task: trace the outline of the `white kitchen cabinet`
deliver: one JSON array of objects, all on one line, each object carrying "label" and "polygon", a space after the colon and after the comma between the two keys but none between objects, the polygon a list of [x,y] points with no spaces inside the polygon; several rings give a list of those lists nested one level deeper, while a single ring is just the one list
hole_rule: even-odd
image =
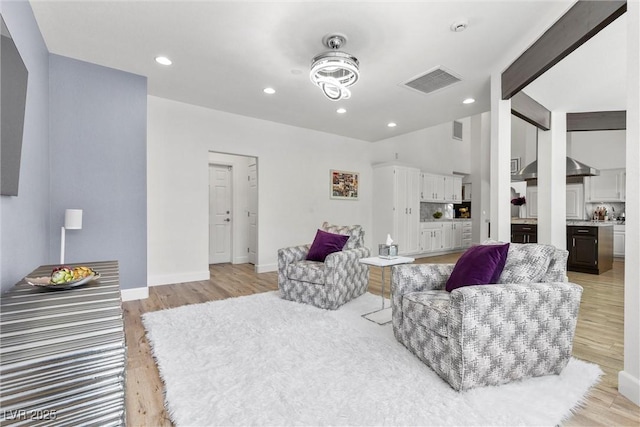
[{"label": "white kitchen cabinet", "polygon": [[584,186],[581,184],[566,184],[566,219],[584,219],[585,214],[584,199]]},{"label": "white kitchen cabinet", "polygon": [[386,165],[374,167],[373,225],[373,236],[375,244],[384,243],[388,233],[392,236],[394,243],[398,244],[398,251],[400,255],[414,254],[420,252],[420,203],[419,199],[420,183],[420,173],[419,169],[404,166]]},{"label": "white kitchen cabinet", "polygon": [[625,257],[625,225],[614,225],[613,250],[613,255],[616,257]]},{"label": "white kitchen cabinet", "polygon": [[422,176],[421,201],[430,202],[443,202],[445,199],[445,185],[444,176],[427,173],[423,173]]},{"label": "white kitchen cabinet", "polygon": [[454,249],[453,248],[453,228],[452,223],[444,223],[442,229],[442,250],[446,250],[446,251]]},{"label": "white kitchen cabinet", "polygon": [[471,247],[472,243],[472,222],[470,221],[463,221],[459,223],[461,225],[462,233],[462,248],[465,249]]},{"label": "white kitchen cabinet", "polygon": [[527,186],[526,195],[526,202],[527,218],[537,218],[538,214],[538,186]]},{"label": "white kitchen cabinet", "polygon": [[462,223],[456,221],[452,221],[443,223],[442,228],[443,232],[442,233],[442,250],[450,250],[459,249],[463,247],[462,240],[463,230]]},{"label": "white kitchen cabinet", "polygon": [[421,224],[420,241],[420,248],[423,253],[447,251],[456,250],[471,247],[471,221],[442,221],[440,222],[427,222]]},{"label": "white kitchen cabinet", "polygon": [[461,203],[462,199],[462,178],[457,176],[445,176],[444,179],[445,190],[444,191],[445,202]]},{"label": "white kitchen cabinet", "polygon": [[[584,188],[582,184],[566,184],[566,219],[584,219]],[[527,186],[526,195],[526,200],[527,218],[538,218],[538,186]]]},{"label": "white kitchen cabinet", "polygon": [[626,169],[602,169],[599,176],[585,177],[584,181],[585,185],[585,201],[594,203],[609,202],[625,201],[626,185]]},{"label": "white kitchen cabinet", "polygon": [[428,173],[423,173],[422,177],[420,193],[420,200],[426,202],[433,202],[440,203],[447,202],[460,203],[462,200],[462,178],[458,176],[439,175]]},{"label": "white kitchen cabinet", "polygon": [[431,222],[427,223],[422,223],[420,232],[421,240],[420,248],[422,253],[435,252],[443,250],[443,224],[439,222]]},{"label": "white kitchen cabinet", "polygon": [[465,201],[471,201],[472,199],[472,185],[471,183],[467,183],[462,185],[462,200]]}]

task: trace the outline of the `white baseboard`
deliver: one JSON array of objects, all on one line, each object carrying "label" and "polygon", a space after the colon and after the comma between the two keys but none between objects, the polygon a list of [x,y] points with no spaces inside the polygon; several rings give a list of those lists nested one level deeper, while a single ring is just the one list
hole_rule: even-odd
[{"label": "white baseboard", "polygon": [[260,265],[255,265],[256,273],[261,273],[277,271],[277,264],[264,264]]},{"label": "white baseboard", "polygon": [[210,274],[209,269],[205,271],[195,272],[180,273],[176,274],[160,275],[156,275],[148,276],[147,282],[148,286],[156,286],[163,285],[197,281],[208,280],[210,279]]},{"label": "white baseboard", "polygon": [[249,257],[247,256],[244,256],[240,257],[234,257],[233,262],[233,264],[244,264],[249,263]]},{"label": "white baseboard", "polygon": [[123,302],[126,301],[144,299],[148,298],[149,294],[148,287],[136,287],[138,288],[121,289],[121,298]]},{"label": "white baseboard", "polygon": [[637,405],[640,405],[640,380],[634,377],[626,371],[620,371],[618,378],[618,391],[627,398],[631,401]]}]

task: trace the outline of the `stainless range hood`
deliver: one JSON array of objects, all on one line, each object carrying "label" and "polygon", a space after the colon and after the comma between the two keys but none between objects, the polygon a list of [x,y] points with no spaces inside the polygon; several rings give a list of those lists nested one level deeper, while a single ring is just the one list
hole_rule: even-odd
[{"label": "stainless range hood", "polygon": [[[599,170],[598,170],[569,157],[566,157],[566,177],[573,177],[596,176],[600,174]],[[537,160],[528,165],[511,177],[515,181],[524,181],[533,180],[538,178],[538,171]]]}]

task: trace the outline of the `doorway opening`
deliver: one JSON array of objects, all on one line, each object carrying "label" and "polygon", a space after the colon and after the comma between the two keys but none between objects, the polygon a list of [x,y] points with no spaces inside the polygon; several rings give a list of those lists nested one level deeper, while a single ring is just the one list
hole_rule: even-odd
[{"label": "doorway opening", "polygon": [[209,166],[209,264],[231,263],[236,264],[250,263],[255,265],[257,261],[258,235],[258,185],[257,158],[248,156],[212,152],[208,153]]}]

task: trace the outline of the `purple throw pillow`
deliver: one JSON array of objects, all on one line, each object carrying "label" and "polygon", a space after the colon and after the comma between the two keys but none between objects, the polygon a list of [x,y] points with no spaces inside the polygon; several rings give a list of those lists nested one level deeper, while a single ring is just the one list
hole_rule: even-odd
[{"label": "purple throw pillow", "polygon": [[326,257],[330,254],[336,252],[341,251],[349,238],[349,236],[330,233],[318,229],[314,240],[307,256],[307,260],[324,262]]},{"label": "purple throw pillow", "polygon": [[501,245],[480,245],[469,248],[458,260],[446,284],[446,290],[450,292],[458,288],[466,286],[497,283],[501,273],[504,268],[509,248],[509,243]]}]

